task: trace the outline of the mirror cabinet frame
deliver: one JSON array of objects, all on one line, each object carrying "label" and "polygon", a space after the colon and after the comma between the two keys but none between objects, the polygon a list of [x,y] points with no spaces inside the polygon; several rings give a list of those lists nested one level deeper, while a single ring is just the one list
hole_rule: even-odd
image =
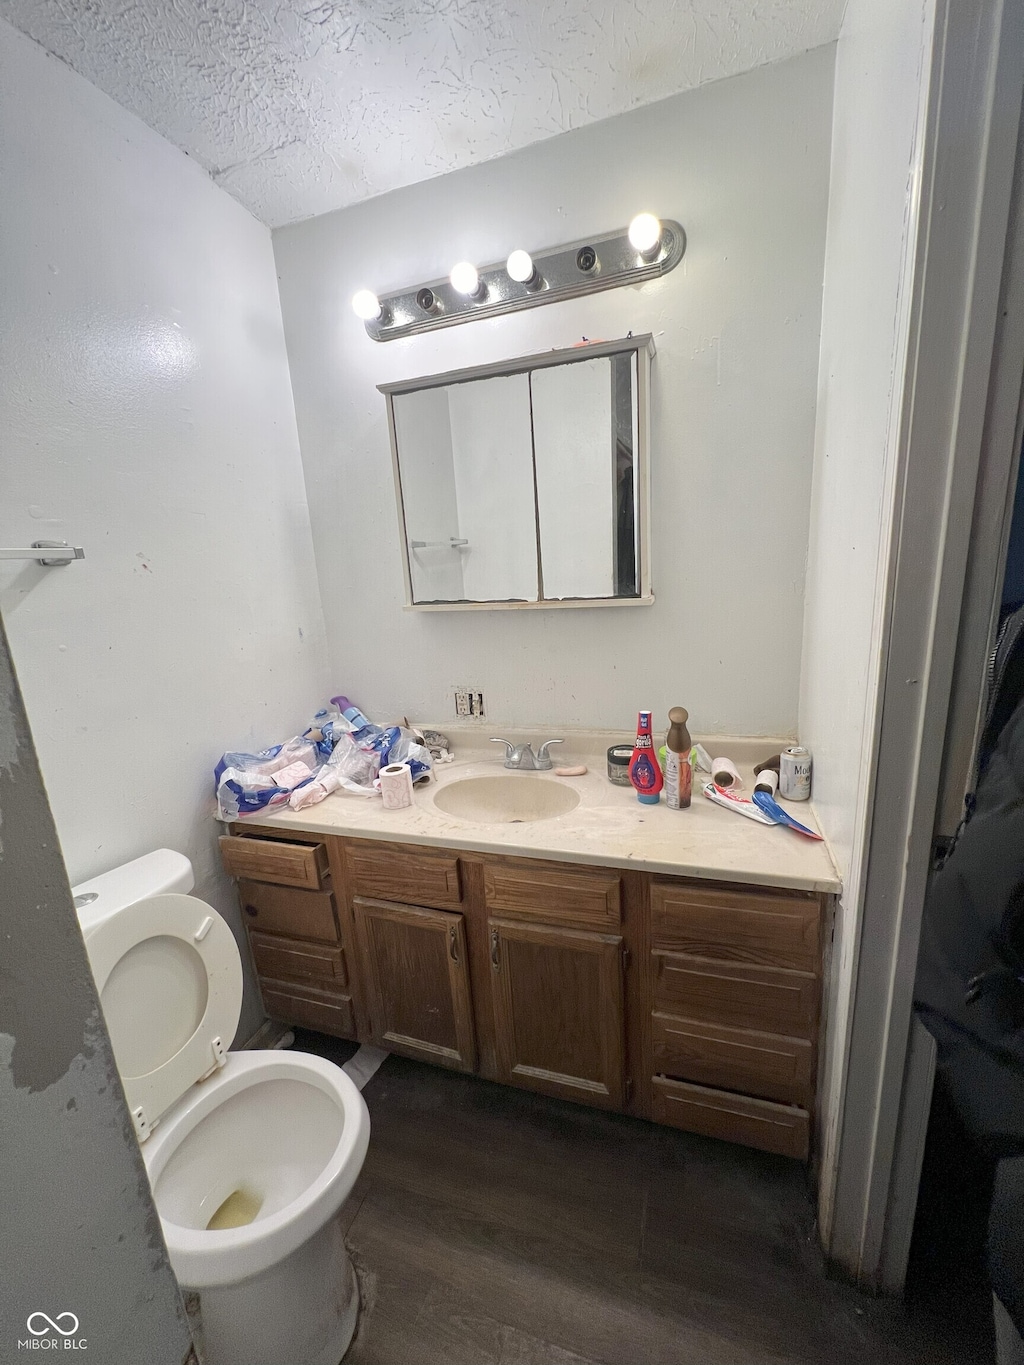
[{"label": "mirror cabinet frame", "polygon": [[[650,475],[650,417],[651,361],[656,352],[652,334],[640,334],[609,342],[588,342],[571,347],[444,373],[377,385],[386,401],[400,535],[407,610],[424,611],[499,610],[526,610],[568,608],[643,606],[652,604],[650,525],[651,517]],[[534,601],[510,600],[431,602],[414,602],[394,407],[395,396],[482,379],[509,376],[585,360],[635,353],[637,360],[637,447],[635,461],[639,594],[634,596],[550,599]]]}]

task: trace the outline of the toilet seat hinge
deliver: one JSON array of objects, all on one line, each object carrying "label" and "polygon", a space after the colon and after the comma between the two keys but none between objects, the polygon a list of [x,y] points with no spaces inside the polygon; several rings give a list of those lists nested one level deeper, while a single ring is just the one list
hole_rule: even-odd
[{"label": "toilet seat hinge", "polygon": [[143,1106],[136,1106],[131,1112],[136,1136],[140,1144],[149,1138],[151,1131],[151,1126]]},{"label": "toilet seat hinge", "polygon": [[211,1041],[211,1048],[216,1068],[222,1068],[226,1065],[227,1059],[227,1052],[220,1037],[216,1036]]}]

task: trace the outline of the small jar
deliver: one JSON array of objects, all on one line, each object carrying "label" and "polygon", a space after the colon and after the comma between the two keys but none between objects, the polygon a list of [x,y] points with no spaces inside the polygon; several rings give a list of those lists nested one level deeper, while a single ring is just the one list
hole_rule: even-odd
[{"label": "small jar", "polygon": [[625,787],[631,787],[631,782],[629,774],[629,765],[632,757],[633,747],[627,744],[609,746],[607,753],[607,777],[612,784]]}]

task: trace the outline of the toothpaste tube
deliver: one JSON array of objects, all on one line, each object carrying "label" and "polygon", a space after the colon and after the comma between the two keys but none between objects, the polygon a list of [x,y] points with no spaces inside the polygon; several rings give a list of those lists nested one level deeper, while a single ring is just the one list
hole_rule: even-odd
[{"label": "toothpaste tube", "polygon": [[704,796],[711,801],[759,823],[770,826],[775,823],[749,800],[740,797],[719,788],[713,783],[707,783],[703,789]]}]

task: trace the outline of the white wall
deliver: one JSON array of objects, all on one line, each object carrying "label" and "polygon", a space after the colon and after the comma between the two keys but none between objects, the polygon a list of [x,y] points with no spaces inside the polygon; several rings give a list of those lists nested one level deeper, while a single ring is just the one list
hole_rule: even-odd
[{"label": "white wall", "polygon": [[[824,48],[538,144],[520,152],[275,232],[274,242],[335,681],[374,716],[448,717],[453,682],[483,690],[489,723],[630,726],[639,706],[687,705],[695,730],[785,735],[796,728],[831,119],[833,49]],[[384,402],[374,385],[598,338],[624,337],[630,329],[656,336],[653,388],[653,607],[423,614],[405,612]],[[348,303],[358,286],[387,290],[443,276],[459,258],[490,264],[516,246],[543,248],[623,226],[642,207],[682,221],[689,238],[680,268],[662,280],[386,344],[369,341]],[[709,530],[718,522],[729,528],[733,548],[716,554]]]},{"label": "white wall", "polygon": [[890,539],[898,416],[906,351],[906,317],[910,293],[924,88],[931,30],[932,0],[850,0],[837,49],[828,223],[800,699],[800,737],[814,752],[814,800],[845,882],[834,935],[823,1112],[825,1133],[823,1218],[827,1240],[831,1208],[829,1190],[856,957],[856,927],[860,905],[880,663],[881,595]]},{"label": "white wall", "polygon": [[[180,152],[5,23],[0,23],[0,86],[4,93],[4,188],[0,218],[3,269],[0,497],[0,543],[12,546],[47,537],[83,545],[87,558],[66,568],[1,567],[0,599],[70,879],[75,882],[163,844],[191,856],[200,892],[239,925],[233,893],[217,866],[211,794],[213,765],[223,750],[263,745],[293,734],[328,690],[323,631],[269,234]],[[250,991],[242,1017],[242,1034],[262,1017]]]}]

